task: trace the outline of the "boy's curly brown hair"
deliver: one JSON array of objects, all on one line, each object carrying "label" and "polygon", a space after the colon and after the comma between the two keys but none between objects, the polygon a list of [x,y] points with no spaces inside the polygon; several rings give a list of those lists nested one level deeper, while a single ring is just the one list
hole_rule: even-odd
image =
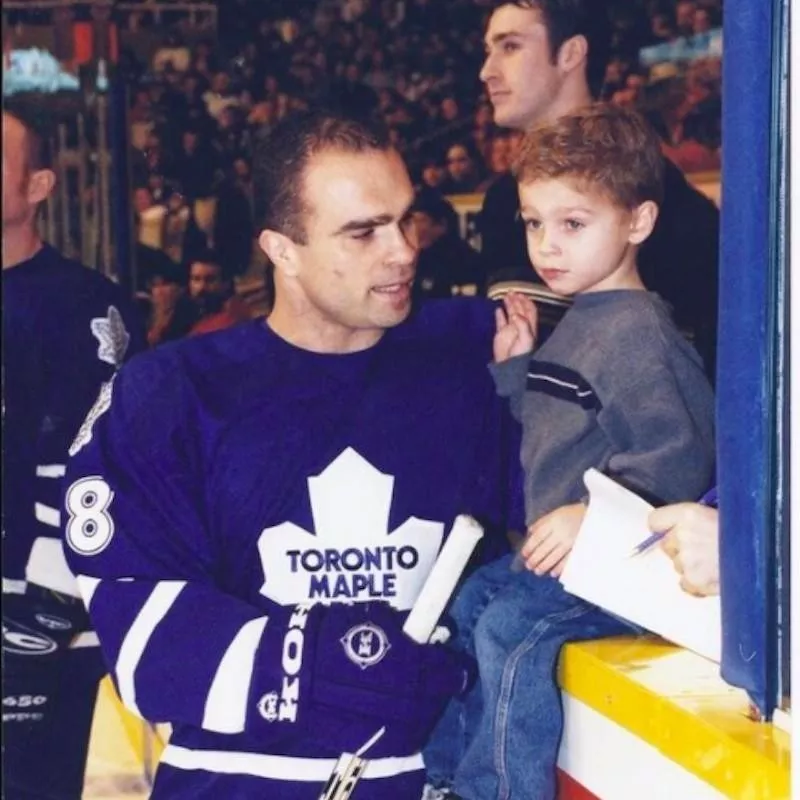
[{"label": "boy's curly brown hair", "polygon": [[600,191],[618,205],[630,210],[647,201],[662,202],[664,162],[657,135],[641,115],[634,111],[608,104],[595,104],[575,113],[561,117],[552,123],[540,126],[527,133],[513,167],[513,173],[520,185],[542,180],[567,178],[573,180],[581,190]]}]

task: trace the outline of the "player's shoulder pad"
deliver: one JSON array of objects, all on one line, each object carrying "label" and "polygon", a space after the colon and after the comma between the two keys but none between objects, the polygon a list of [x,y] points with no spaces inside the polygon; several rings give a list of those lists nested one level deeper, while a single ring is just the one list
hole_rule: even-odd
[{"label": "player's shoulder pad", "polygon": [[154,394],[165,391],[174,396],[181,386],[185,388],[208,379],[222,382],[227,370],[263,353],[265,338],[257,335],[258,320],[219,331],[169,342],[134,357],[120,369],[120,378],[126,387],[141,387],[136,393]]}]

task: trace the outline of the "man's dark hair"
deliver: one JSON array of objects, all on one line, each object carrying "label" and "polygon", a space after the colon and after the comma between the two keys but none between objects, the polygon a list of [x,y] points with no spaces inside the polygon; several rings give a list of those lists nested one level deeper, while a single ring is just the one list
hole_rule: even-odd
[{"label": "man's dark hair", "polygon": [[54,128],[52,116],[47,110],[41,99],[16,95],[3,100],[3,112],[15,118],[25,128],[27,149],[26,168],[27,172],[43,169],[51,169],[51,138]]},{"label": "man's dark hair", "polygon": [[346,114],[334,109],[320,107],[290,114],[258,142],[253,161],[253,177],[255,214],[257,223],[263,227],[280,232],[299,244],[306,243],[305,218],[309,210],[305,201],[303,188],[306,166],[313,155],[330,150],[348,153],[358,153],[372,150],[387,151],[392,148],[387,129],[375,122]]},{"label": "man's dark hair", "polygon": [[603,86],[607,65],[610,58],[612,30],[607,0],[492,0],[490,7],[492,13],[501,7],[511,5],[526,9],[538,10],[547,29],[552,61],[554,62],[561,47],[570,38],[580,35],[584,36],[588,44],[587,65],[587,82],[593,98],[599,98]]},{"label": "man's dark hair", "polygon": [[224,269],[222,259],[219,252],[209,247],[203,247],[195,250],[188,261],[188,267],[195,263],[199,263],[208,264],[217,267],[224,273]]},{"label": "man's dark hair", "polygon": [[185,287],[187,282],[187,271],[184,266],[175,262],[162,251],[146,252],[149,261],[146,280],[149,287],[156,280],[160,280],[165,283],[176,284]]}]

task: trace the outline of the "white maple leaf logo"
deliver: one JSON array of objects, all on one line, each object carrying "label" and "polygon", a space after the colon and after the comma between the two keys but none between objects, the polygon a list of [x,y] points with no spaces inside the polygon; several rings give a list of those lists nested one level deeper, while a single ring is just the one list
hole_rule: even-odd
[{"label": "white maple leaf logo", "polygon": [[440,549],[444,533],[444,523],[410,517],[394,531],[388,532],[389,514],[393,495],[394,477],[380,472],[352,448],[346,448],[320,475],[307,479],[316,536],[289,522],[264,529],[257,543],[265,577],[260,594],[281,605],[292,605],[310,600],[326,602],[366,602],[372,600],[386,600],[400,610],[410,609],[416,599]]},{"label": "white maple leaf logo", "polygon": [[111,305],[108,309],[106,317],[93,318],[90,322],[91,332],[98,342],[98,359],[114,366],[119,366],[123,361],[130,339],[121,314],[115,306]]},{"label": "white maple leaf logo", "polygon": [[116,375],[112,375],[110,380],[102,384],[98,396],[89,412],[81,425],[79,430],[68,451],[70,457],[74,456],[87,444],[91,441],[92,435],[93,427],[98,418],[104,414],[110,406],[112,397],[113,382]]}]

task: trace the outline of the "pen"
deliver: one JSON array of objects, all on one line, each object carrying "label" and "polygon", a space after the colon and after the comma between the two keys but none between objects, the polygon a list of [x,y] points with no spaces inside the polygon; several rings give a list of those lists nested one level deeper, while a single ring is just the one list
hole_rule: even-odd
[{"label": "pen", "polygon": [[[629,557],[633,557],[644,552],[666,536],[668,531],[654,533],[640,543],[630,552]],[[718,501],[717,487],[714,486],[700,498],[699,503],[703,505],[716,508]]]}]

